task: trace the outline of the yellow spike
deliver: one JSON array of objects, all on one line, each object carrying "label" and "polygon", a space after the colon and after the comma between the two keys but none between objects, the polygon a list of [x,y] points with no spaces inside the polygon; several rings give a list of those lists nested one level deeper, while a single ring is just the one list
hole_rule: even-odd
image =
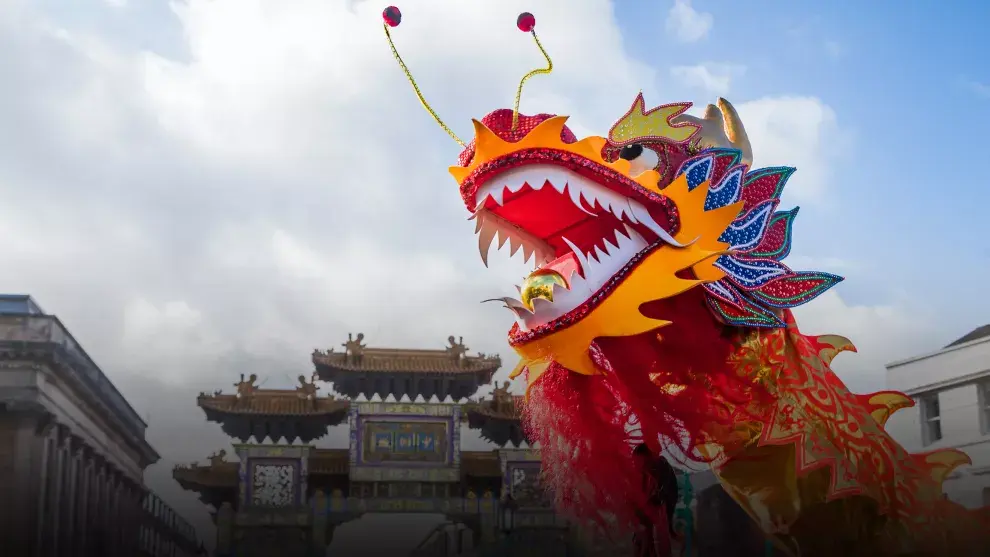
[{"label": "yellow spike", "polygon": [[891,415],[897,411],[906,408],[914,406],[914,401],[902,393],[891,391],[884,391],[866,395],[859,395],[860,399],[865,401],[866,405],[870,408],[871,415],[874,419],[881,427],[885,426]]},{"label": "yellow spike", "polygon": [[471,172],[469,168],[465,167],[457,166],[452,166],[447,169],[457,182],[459,184],[463,182]]},{"label": "yellow spike", "polygon": [[567,121],[569,117],[565,115],[551,117],[539,123],[527,136],[527,138],[531,136],[538,137],[549,136],[559,141]]},{"label": "yellow spike", "polygon": [[472,120],[475,130],[475,158],[488,158],[488,153],[498,153],[506,150],[508,144],[499,137],[480,121],[474,119]]},{"label": "yellow spike", "polygon": [[524,372],[526,370],[528,360],[522,359],[517,364],[511,372],[510,371],[509,378],[514,379]]},{"label": "yellow spike", "polygon": [[930,476],[940,485],[945,481],[952,472],[961,466],[971,465],[972,461],[966,453],[957,449],[945,449],[917,455],[914,456],[924,459],[922,461],[930,467]]},{"label": "yellow spike", "polygon": [[815,337],[815,341],[820,345],[819,356],[825,365],[829,365],[834,357],[840,353],[846,351],[855,353],[857,350],[851,340],[839,335],[824,335]]}]

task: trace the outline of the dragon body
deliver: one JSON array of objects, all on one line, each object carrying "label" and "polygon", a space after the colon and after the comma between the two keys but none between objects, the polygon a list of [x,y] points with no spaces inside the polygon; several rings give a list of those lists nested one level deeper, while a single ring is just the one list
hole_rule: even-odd
[{"label": "dragon body", "polygon": [[[856,349],[848,339],[831,335],[814,337],[801,334],[790,311],[842,281],[833,274],[792,270],[783,263],[791,248],[792,227],[798,209],[780,210],[781,193],[794,168],[752,168],[752,149],[737,111],[722,98],[698,117],[688,115],[689,102],[647,109],[642,94],[604,137],[577,138],[560,115],[521,115],[517,108],[495,110],[474,124],[474,139],[464,144],[430,109],[393,45],[388,32],[402,17],[392,6],[383,15],[393,53],[432,116],[465,148],[450,170],[475,227],[484,262],[494,241],[536,265],[518,287],[518,297],[500,298],[516,319],[507,338],[521,359],[513,374],[526,380],[525,428],[542,449],[544,477],[559,507],[613,528],[634,523],[645,502],[630,446],[637,443],[711,465],[726,490],[783,552],[804,556],[983,555],[990,542],[985,516],[943,498],[942,480],[970,458],[955,449],[911,455],[883,430],[889,415],[914,403],[901,393],[853,394],[828,367],[835,355]],[[535,37],[533,16],[522,14],[517,25]]]},{"label": "dragon body", "polygon": [[546,478],[561,505],[587,517],[631,519],[640,497],[628,446],[639,441],[710,463],[725,489],[781,548],[795,555],[968,555],[984,535],[984,518],[942,497],[942,480],[969,458],[955,449],[910,455],[882,429],[888,416],[914,402],[898,392],[852,394],[828,367],[835,354],[856,349],[842,336],[803,336],[789,310],[807,302],[842,280],[828,273],[791,271],[782,261],[789,254],[795,210],[778,210],[781,192],[793,168],[748,169],[749,146],[737,114],[723,99],[701,119],[683,116],[687,103],[645,110],[642,95],[606,136],[577,140],[558,115],[519,116],[513,130],[511,110],[497,110],[475,124],[475,137],[451,169],[476,226],[483,258],[496,238],[538,265],[518,288],[519,298],[502,299],[517,318],[508,339],[522,359],[514,372],[527,380],[526,427],[543,448]]}]

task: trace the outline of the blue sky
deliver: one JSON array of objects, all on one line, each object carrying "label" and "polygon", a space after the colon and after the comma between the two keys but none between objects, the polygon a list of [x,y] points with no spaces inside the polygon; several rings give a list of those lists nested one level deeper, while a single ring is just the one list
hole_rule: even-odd
[{"label": "blue sky", "polygon": [[839,286],[849,301],[880,301],[900,289],[926,310],[951,313],[954,322],[947,322],[947,338],[990,319],[990,302],[984,293],[990,250],[985,244],[984,226],[990,195],[981,149],[990,146],[986,134],[990,126],[990,40],[986,32],[990,4],[975,2],[786,2],[754,0],[740,10],[737,2],[719,1],[694,2],[694,8],[719,15],[732,12],[732,25],[720,16],[707,41],[683,45],[658,32],[669,6],[666,2],[618,2],[615,8],[631,53],[652,64],[665,59],[745,63],[748,71],[733,83],[732,99],[745,99],[780,93],[817,96],[834,109],[842,127],[854,130],[855,152],[839,161],[834,176],[834,206],[827,213],[806,211],[798,219],[796,243],[804,251],[851,260],[870,271]]}]

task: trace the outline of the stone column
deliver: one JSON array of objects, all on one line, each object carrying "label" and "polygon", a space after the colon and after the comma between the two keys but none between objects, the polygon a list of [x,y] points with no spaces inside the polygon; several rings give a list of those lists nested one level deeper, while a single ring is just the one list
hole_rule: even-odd
[{"label": "stone column", "polygon": [[66,430],[63,434],[60,450],[63,462],[62,473],[60,480],[61,502],[58,509],[60,528],[58,536],[59,557],[65,556],[74,557],[77,553],[76,548],[73,543],[76,514],[76,489],[77,457],[76,450],[80,440]]},{"label": "stone column", "polygon": [[43,511],[43,496],[45,472],[45,439],[54,425],[51,415],[29,408],[19,408],[11,403],[6,403],[7,419],[0,426],[4,442],[0,452],[5,461],[4,472],[0,478],[0,484],[9,499],[0,503],[0,547],[18,548],[25,556],[37,557],[37,544],[40,538],[40,516]]},{"label": "stone column", "polygon": [[94,478],[93,493],[91,511],[91,531],[92,537],[91,548],[92,554],[101,554],[105,555],[108,551],[105,524],[105,507],[106,503],[105,488],[105,464],[100,457],[96,464]]},{"label": "stone column", "polygon": [[39,554],[43,557],[56,557],[58,545],[58,527],[64,453],[61,442],[62,427],[56,424],[51,427],[46,427],[44,433],[44,467],[43,492],[38,516],[37,535],[37,543]]},{"label": "stone column", "polygon": [[88,539],[87,535],[89,523],[89,508],[92,466],[92,451],[81,443],[78,452],[79,460],[76,509],[76,529],[73,543],[78,549],[77,554],[82,555],[87,555],[86,550]]},{"label": "stone column", "polygon": [[125,479],[121,488],[121,501],[120,526],[122,533],[122,550],[124,555],[137,555],[137,538],[140,525],[139,521],[140,509],[137,503],[137,487],[132,481]]},{"label": "stone column", "polygon": [[106,488],[106,510],[105,525],[108,541],[108,555],[112,557],[122,557],[120,551],[120,546],[121,530],[119,522],[119,505],[118,488],[119,474],[116,469],[110,469],[107,477]]}]

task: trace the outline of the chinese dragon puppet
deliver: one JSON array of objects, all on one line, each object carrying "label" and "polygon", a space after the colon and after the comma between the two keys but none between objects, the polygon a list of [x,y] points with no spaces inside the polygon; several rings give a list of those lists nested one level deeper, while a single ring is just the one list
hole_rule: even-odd
[{"label": "chinese dragon puppet", "polygon": [[737,111],[722,98],[699,117],[688,115],[689,102],[648,108],[641,93],[604,137],[577,138],[566,125],[567,117],[550,114],[522,115],[517,110],[526,79],[552,70],[552,62],[535,34],[534,16],[520,14],[517,27],[530,34],[549,65],[524,75],[512,109],[498,109],[474,122],[474,138],[465,144],[442,122],[424,98],[393,43],[390,32],[402,19],[397,7],[384,10],[385,30],[392,52],[428,112],[463,149],[451,172],[475,227],[484,262],[495,239],[536,266],[517,288],[519,297],[500,299],[516,318],[507,338],[522,360],[512,374],[526,380],[525,428],[542,451],[545,480],[561,508],[614,529],[633,523],[645,503],[630,447],[639,443],[711,466],[726,491],[782,551],[795,556],[983,555],[988,551],[985,516],[943,498],[942,481],[957,467],[971,461],[956,449],[911,455],[883,430],[889,415],[914,403],[901,393],[852,394],[831,370],[828,364],[840,352],[856,350],[847,338],[802,335],[791,312],[841,281],[829,273],[792,270],[782,262],[790,252],[796,209],[779,210],[781,192],[795,169],[782,167],[752,169],[752,149]]}]

